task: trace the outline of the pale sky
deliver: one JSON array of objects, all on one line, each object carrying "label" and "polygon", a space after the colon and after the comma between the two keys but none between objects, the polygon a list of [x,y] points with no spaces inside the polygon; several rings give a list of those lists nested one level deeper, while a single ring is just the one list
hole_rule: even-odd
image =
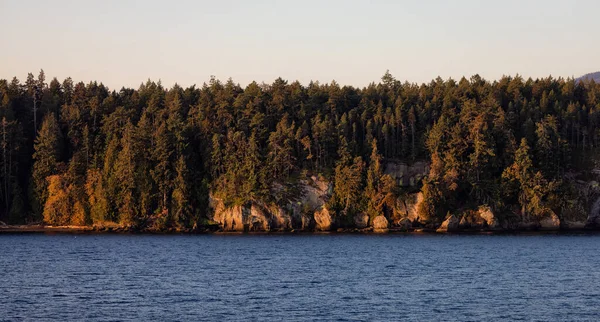
[{"label": "pale sky", "polygon": [[55,76],[61,80],[70,75],[75,81],[100,81],[116,90],[122,86],[135,87],[149,78],[170,86],[176,82],[183,86],[206,83],[212,74],[223,81],[230,77],[243,86],[253,80],[270,83],[279,76],[288,80],[329,82],[334,79],[342,85],[364,86],[379,79],[388,69],[397,79],[421,83],[437,77],[457,79],[477,73],[490,80],[519,73],[525,77],[576,76],[600,70],[600,0],[514,0],[492,1],[477,0],[417,1],[386,0],[306,1],[229,0],[195,1],[116,1],[56,0],[52,1],[0,0],[0,78],[18,77],[23,82],[28,72],[38,73],[43,67],[48,79]]}]

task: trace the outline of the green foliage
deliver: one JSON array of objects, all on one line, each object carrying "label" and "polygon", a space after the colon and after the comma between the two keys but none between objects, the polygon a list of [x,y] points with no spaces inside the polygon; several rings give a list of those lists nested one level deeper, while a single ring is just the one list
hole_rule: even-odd
[{"label": "green foliage", "polygon": [[330,202],[330,208],[337,211],[338,215],[349,217],[363,210],[364,207],[363,202],[362,193],[364,185],[364,173],[365,163],[360,156],[352,158],[349,152],[347,144],[343,138],[338,152],[339,158],[335,168],[334,184],[333,195]]},{"label": "green foliage", "polygon": [[41,215],[48,196],[48,183],[47,178],[58,172],[58,164],[60,153],[61,139],[61,135],[56,118],[52,115],[47,115],[44,120],[35,142],[33,157],[35,161],[32,177],[33,195],[33,209],[36,215]]},{"label": "green foliage", "polygon": [[[489,82],[476,75],[456,81],[437,79],[425,84],[401,83],[387,72],[378,83],[362,88],[312,82],[306,85],[277,78],[272,84],[251,83],[244,88],[230,80],[224,83],[214,78],[201,86],[164,88],[160,82],[147,81],[138,88],[113,91],[98,82],[74,83],[72,79],[47,81],[42,71],[37,78],[30,74],[25,82],[0,80],[0,220],[13,222],[40,221],[44,212],[53,223],[117,223],[139,227],[190,228],[207,221],[209,192],[229,205],[242,204],[251,200],[285,204],[299,200],[301,173],[320,175],[334,182],[329,205],[332,211],[345,219],[362,212],[372,217],[392,212],[400,188],[384,171],[387,162],[429,161],[430,172],[421,184],[410,189],[421,189],[425,198],[418,212],[423,219],[440,220],[446,215],[486,204],[497,210],[516,212],[529,217],[563,209],[581,214],[591,197],[579,198],[568,178],[587,171],[600,145],[600,84],[549,78],[533,80],[515,76]],[[53,189],[49,194],[49,178],[54,176]],[[585,206],[569,204],[573,199]]]}]

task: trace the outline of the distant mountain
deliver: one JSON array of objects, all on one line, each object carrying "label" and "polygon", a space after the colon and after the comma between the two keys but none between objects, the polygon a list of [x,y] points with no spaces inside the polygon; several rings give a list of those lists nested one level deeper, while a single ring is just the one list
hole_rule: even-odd
[{"label": "distant mountain", "polygon": [[599,83],[600,81],[600,72],[593,72],[595,73],[590,73],[582,76],[576,79],[576,81],[583,81],[592,79],[597,83]]}]

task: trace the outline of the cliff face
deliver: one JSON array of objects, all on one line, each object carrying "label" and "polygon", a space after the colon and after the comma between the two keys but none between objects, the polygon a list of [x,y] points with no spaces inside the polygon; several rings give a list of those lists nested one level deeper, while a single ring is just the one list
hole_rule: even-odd
[{"label": "cliff face", "polygon": [[[364,230],[380,232],[390,231],[408,231],[419,229],[442,232],[465,231],[540,230],[600,228],[600,197],[595,201],[587,218],[564,215],[560,216],[551,211],[538,218],[515,214],[496,214],[490,207],[485,206],[452,214],[444,218],[426,220],[419,217],[419,208],[424,201],[423,194],[418,192],[406,194],[396,200],[395,206],[390,211],[371,218],[364,214],[358,214],[353,217],[353,227],[348,229]],[[210,219],[220,226],[222,231],[236,232],[271,231],[331,231],[341,226],[327,208],[326,203],[332,194],[332,183],[314,176],[300,181],[303,194],[299,198],[284,205],[254,201],[231,207],[225,207],[223,201],[212,196],[210,198],[211,215]],[[425,165],[418,165],[411,167],[396,164],[385,168],[388,174],[395,174],[397,180],[410,183],[422,178],[421,174],[429,168]]]},{"label": "cliff face", "polygon": [[386,162],[384,173],[390,175],[396,182],[400,187],[412,187],[418,184],[429,172],[429,163],[424,161],[418,161],[410,165],[402,162],[394,161]]},{"label": "cliff face", "polygon": [[319,179],[314,176],[300,182],[303,194],[296,202],[290,202],[283,206],[274,204],[269,204],[257,201],[249,201],[242,205],[230,207],[225,207],[222,200],[216,198],[211,195],[209,201],[212,215],[211,220],[219,224],[223,231],[289,231],[296,230],[305,231],[314,230],[327,231],[332,228],[332,217],[324,206],[331,193],[331,187],[330,183]]}]

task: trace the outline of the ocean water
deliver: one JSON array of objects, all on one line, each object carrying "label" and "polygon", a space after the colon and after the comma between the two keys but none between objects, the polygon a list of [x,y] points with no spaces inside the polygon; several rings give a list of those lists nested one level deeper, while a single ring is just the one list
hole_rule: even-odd
[{"label": "ocean water", "polygon": [[0,239],[0,321],[32,320],[37,321],[196,321],[203,320],[226,321],[396,321],[497,321],[600,321],[600,235],[350,235],[346,234],[306,235],[88,235],[1,234]]}]

